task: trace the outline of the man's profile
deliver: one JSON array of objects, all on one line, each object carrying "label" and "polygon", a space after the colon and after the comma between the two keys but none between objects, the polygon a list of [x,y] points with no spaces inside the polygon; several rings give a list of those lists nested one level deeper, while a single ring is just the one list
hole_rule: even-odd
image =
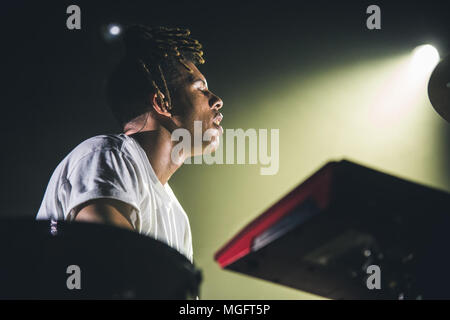
[{"label": "man's profile", "polygon": [[[167,182],[175,171],[181,166],[186,158],[212,151],[218,146],[219,138],[223,131],[220,125],[222,115],[219,111],[223,104],[222,100],[209,90],[204,75],[198,70],[197,65],[204,63],[200,43],[190,37],[189,30],[176,28],[132,26],[123,34],[127,53],[108,80],[107,91],[108,102],[116,119],[120,122],[123,133],[97,136],[84,141],[68,154],[53,172],[36,219],[48,219],[104,223],[134,230],[162,241],[181,252],[192,261],[193,257],[191,232],[188,217]],[[177,153],[173,159],[172,151],[176,143],[171,138],[171,133],[178,128],[188,130],[194,138],[194,121],[201,121],[203,131],[212,132],[212,138],[198,146],[192,143],[190,150]]]}]

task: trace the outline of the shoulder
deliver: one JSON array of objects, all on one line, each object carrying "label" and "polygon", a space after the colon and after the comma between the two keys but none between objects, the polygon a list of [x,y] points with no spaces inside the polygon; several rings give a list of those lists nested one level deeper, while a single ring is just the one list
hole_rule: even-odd
[{"label": "shoulder", "polygon": [[131,160],[133,157],[130,153],[127,146],[129,145],[129,138],[123,134],[110,134],[106,135],[98,135],[85,140],[75,147],[68,155],[66,160],[70,163],[73,164],[77,163],[84,159],[110,157],[107,155],[114,155],[121,158],[126,158]]},{"label": "shoulder", "polygon": [[72,155],[76,155],[80,157],[84,157],[83,156],[93,152],[100,151],[114,150],[121,151],[127,138],[125,135],[119,134],[110,134],[106,135],[101,135],[95,136],[85,140],[75,147],[71,153]]},{"label": "shoulder", "polygon": [[98,135],[85,140],[75,147],[60,164],[61,169],[64,171],[64,176],[68,177],[72,176],[74,172],[79,172],[92,173],[93,170],[107,170],[107,168],[115,168],[119,172],[121,168],[128,170],[130,166],[134,168],[134,158],[128,153],[124,147],[126,143],[127,137],[121,134],[109,134],[107,135]]}]

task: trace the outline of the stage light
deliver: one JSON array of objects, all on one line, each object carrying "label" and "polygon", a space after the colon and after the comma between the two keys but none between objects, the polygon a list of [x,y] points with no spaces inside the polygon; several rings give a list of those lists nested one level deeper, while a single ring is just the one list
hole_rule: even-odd
[{"label": "stage light", "polygon": [[117,25],[110,25],[109,28],[109,32],[112,36],[116,36],[120,34],[121,30],[121,28]]},{"label": "stage light", "polygon": [[422,73],[427,73],[432,71],[439,61],[440,57],[437,49],[431,45],[427,44],[426,45],[422,45],[413,50],[413,56],[411,62],[412,68],[417,72]]},{"label": "stage light", "polygon": [[109,43],[112,43],[120,39],[120,38],[122,31],[122,27],[120,24],[116,23],[109,23],[111,24],[106,24],[101,27],[101,34],[104,40]]}]

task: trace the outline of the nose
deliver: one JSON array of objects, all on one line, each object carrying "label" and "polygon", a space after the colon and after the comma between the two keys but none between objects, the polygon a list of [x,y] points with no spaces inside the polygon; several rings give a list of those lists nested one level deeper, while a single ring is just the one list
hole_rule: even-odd
[{"label": "nose", "polygon": [[217,96],[213,94],[213,99],[211,100],[211,104],[212,108],[214,108],[218,110],[222,108],[223,107],[223,103],[222,99]]}]

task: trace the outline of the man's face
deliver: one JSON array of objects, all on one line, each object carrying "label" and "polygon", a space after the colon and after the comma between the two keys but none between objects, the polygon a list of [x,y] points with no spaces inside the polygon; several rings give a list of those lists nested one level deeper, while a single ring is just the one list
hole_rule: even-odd
[{"label": "man's face", "polygon": [[[188,62],[187,64],[194,73],[190,73],[184,68],[180,69],[181,73],[177,88],[171,92],[172,96],[171,98],[175,113],[173,117],[178,127],[186,129],[189,131],[192,138],[191,143],[191,156],[204,154],[206,147],[209,153],[216,150],[219,145],[219,136],[223,134],[223,129],[219,124],[222,119],[222,114],[218,111],[223,105],[222,100],[208,89],[207,81],[203,75],[193,63]],[[195,137],[200,140],[208,129],[208,139],[211,138],[210,141],[203,141],[200,147],[195,148],[194,141],[194,121],[199,121],[201,124],[201,132],[202,137]],[[199,134],[200,130],[196,129]]]}]

